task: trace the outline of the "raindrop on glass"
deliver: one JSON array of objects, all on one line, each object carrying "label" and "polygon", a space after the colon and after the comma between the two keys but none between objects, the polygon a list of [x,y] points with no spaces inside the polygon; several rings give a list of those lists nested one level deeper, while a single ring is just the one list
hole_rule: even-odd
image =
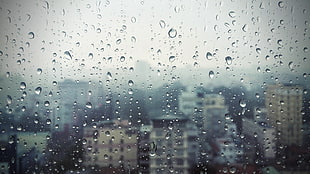
[{"label": "raindrop on glass", "polygon": [[6,77],[9,78],[10,76],[10,72],[6,72]]},{"label": "raindrop on glass", "polygon": [[124,62],[125,61],[125,57],[123,56],[121,56],[120,59],[121,62]]},{"label": "raindrop on glass", "polygon": [[283,1],[279,1],[278,4],[279,7],[282,8],[284,7],[284,5]]},{"label": "raindrop on glass", "polygon": [[226,56],[228,57],[225,57],[225,60],[227,65],[231,65],[232,63],[232,58],[230,56]]},{"label": "raindrop on glass", "polygon": [[121,43],[121,39],[117,39],[116,42],[117,46],[118,45]]},{"label": "raindrop on glass", "polygon": [[236,17],[236,13],[234,11],[230,11],[229,14],[229,15],[231,18],[235,18]]},{"label": "raindrop on glass", "polygon": [[28,35],[29,39],[34,39],[35,36],[33,32],[29,32]]},{"label": "raindrop on glass", "polygon": [[42,72],[42,69],[40,68],[37,69],[37,73],[39,76]]},{"label": "raindrop on glass", "polygon": [[242,30],[242,31],[247,32],[248,28],[248,27],[247,24],[243,25]]},{"label": "raindrop on glass", "polygon": [[7,95],[7,104],[11,104],[12,102],[12,97],[9,95]]},{"label": "raindrop on glass", "polygon": [[175,29],[171,28],[168,32],[169,37],[171,38],[175,38],[177,35],[177,31]]},{"label": "raindrop on glass", "polygon": [[131,80],[129,80],[128,83],[129,86],[133,86],[134,84],[135,83]]},{"label": "raindrop on glass", "polygon": [[49,101],[45,101],[44,104],[44,106],[48,107],[50,105]]},{"label": "raindrop on glass", "polygon": [[136,22],[136,18],[134,17],[132,17],[131,20],[132,23],[135,23]]},{"label": "raindrop on glass", "polygon": [[20,85],[20,89],[24,90],[26,87],[26,83],[25,82],[21,82]]},{"label": "raindrop on glass", "polygon": [[64,54],[64,58],[70,60],[72,59],[72,56],[70,52],[69,51],[65,51]]},{"label": "raindrop on glass", "polygon": [[51,124],[51,120],[49,119],[47,119],[46,122],[47,125],[50,125]]},{"label": "raindrop on glass", "polygon": [[131,42],[135,43],[136,41],[136,39],[133,35],[131,38]]},{"label": "raindrop on glass", "polygon": [[208,52],[207,51],[206,56],[207,60],[211,60],[213,56],[212,53]]},{"label": "raindrop on glass", "polygon": [[37,87],[35,90],[35,94],[39,95],[41,93],[42,89],[41,87]]},{"label": "raindrop on glass", "polygon": [[91,102],[87,102],[86,104],[86,108],[87,108],[91,109],[92,107],[92,106]]},{"label": "raindrop on glass", "polygon": [[89,53],[88,56],[88,58],[92,59],[93,57],[93,53]]},{"label": "raindrop on glass", "polygon": [[169,58],[169,62],[174,62],[175,60],[175,56],[170,56]]},{"label": "raindrop on glass", "polygon": [[108,136],[112,135],[111,134],[110,131],[105,131],[105,135]]},{"label": "raindrop on glass", "polygon": [[160,19],[159,24],[161,28],[165,28],[166,26],[166,25],[165,21],[161,20]]},{"label": "raindrop on glass", "polygon": [[241,99],[239,102],[240,106],[244,108],[245,106],[246,108],[246,104],[245,100]]},{"label": "raindrop on glass", "polygon": [[288,65],[289,69],[292,70],[293,70],[293,66],[294,68],[293,63],[291,60]]},{"label": "raindrop on glass", "polygon": [[111,72],[107,72],[107,75],[108,79],[112,79],[112,75]]},{"label": "raindrop on glass", "polygon": [[212,80],[213,79],[215,75],[213,71],[209,71],[209,76]]}]

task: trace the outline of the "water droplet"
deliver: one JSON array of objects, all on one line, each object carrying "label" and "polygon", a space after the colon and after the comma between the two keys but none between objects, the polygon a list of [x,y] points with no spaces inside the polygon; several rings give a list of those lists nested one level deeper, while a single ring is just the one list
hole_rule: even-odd
[{"label": "water droplet", "polygon": [[37,73],[39,76],[42,72],[42,69],[40,68],[37,69]]},{"label": "water droplet", "polygon": [[111,134],[110,131],[105,131],[105,135],[108,136],[112,135]]},{"label": "water droplet", "polygon": [[121,39],[117,39],[116,42],[117,46],[118,45],[121,43]]},{"label": "water droplet", "polygon": [[133,93],[133,89],[129,88],[128,90],[128,94],[132,95]]},{"label": "water droplet", "polygon": [[135,83],[131,80],[129,80],[128,83],[129,86],[133,86],[134,84]]},{"label": "water droplet", "polygon": [[279,7],[282,8],[284,7],[284,5],[283,1],[279,1],[278,4]]},{"label": "water droplet", "polygon": [[104,154],[104,159],[108,160],[106,159],[108,159],[108,155],[106,154]]},{"label": "water droplet", "polygon": [[7,104],[11,104],[12,102],[12,97],[9,95],[7,95]]},{"label": "water droplet", "polygon": [[258,93],[256,93],[255,96],[257,98],[259,98],[260,97]]},{"label": "water droplet", "polygon": [[236,13],[234,11],[230,11],[228,15],[232,18],[235,18],[236,17]]},{"label": "water droplet", "polygon": [[292,70],[293,70],[293,68],[294,66],[292,61],[290,61],[288,65],[289,69]]},{"label": "water droplet", "polygon": [[112,75],[111,72],[107,72],[107,75],[108,79],[112,79]]},{"label": "water droplet", "polygon": [[174,62],[175,60],[175,56],[170,56],[169,58],[169,62]]},{"label": "water droplet", "polygon": [[91,102],[87,102],[86,104],[86,108],[87,108],[91,109],[92,107],[92,106]]},{"label": "water droplet", "polygon": [[125,57],[123,56],[121,56],[120,59],[121,62],[124,62],[125,61]]},{"label": "water droplet", "polygon": [[111,99],[106,99],[106,102],[107,104],[111,103]]},{"label": "water droplet", "polygon": [[132,23],[136,23],[136,18],[134,17],[132,17],[131,20]]},{"label": "water droplet", "polygon": [[89,53],[88,56],[88,58],[92,59],[93,57],[93,53]]},{"label": "water droplet", "polygon": [[26,83],[25,82],[21,82],[20,85],[20,89],[24,90],[26,87]]},{"label": "water droplet", "polygon": [[199,65],[198,62],[194,62],[194,66],[196,69]]},{"label": "water droplet", "polygon": [[70,52],[69,51],[65,51],[64,54],[64,58],[70,60],[72,59],[72,56]]},{"label": "water droplet", "polygon": [[244,99],[241,99],[239,102],[240,106],[244,108],[245,106],[246,108],[246,103]]},{"label": "water droplet", "polygon": [[177,35],[177,31],[175,29],[171,28],[168,32],[169,37],[171,38],[175,38]]},{"label": "water droplet", "polygon": [[34,39],[35,36],[33,32],[29,32],[28,35],[29,39]]},{"label": "water droplet", "polygon": [[211,60],[213,56],[212,53],[208,52],[207,51],[206,56],[207,60]]},{"label": "water droplet", "polygon": [[21,131],[23,128],[21,124],[19,125],[18,125],[16,129],[19,131]]},{"label": "water droplet", "polygon": [[9,78],[10,76],[10,72],[6,72],[6,77]]},{"label": "water droplet", "polygon": [[264,8],[264,3],[262,1],[259,6],[260,9],[264,9],[265,7]]},{"label": "water droplet", "polygon": [[50,105],[49,101],[45,101],[44,104],[44,106],[48,107]]},{"label": "water droplet", "polygon": [[308,48],[306,47],[305,46],[303,50],[306,54],[308,52]]},{"label": "water droplet", "polygon": [[171,137],[171,133],[168,132],[165,137],[167,140]]},{"label": "water droplet", "polygon": [[256,48],[256,51],[259,55],[261,53],[261,49],[260,48]]},{"label": "water droplet", "polygon": [[42,88],[41,87],[37,87],[35,90],[35,94],[40,95],[40,94],[42,90]]},{"label": "water droplet", "polygon": [[236,174],[237,169],[236,171],[236,167],[232,166],[231,168],[230,166],[230,173],[234,174],[235,172]]},{"label": "water droplet", "polygon": [[51,119],[47,119],[46,122],[47,125],[50,125],[51,123]]},{"label": "water droplet", "polygon": [[247,32],[248,28],[248,27],[247,24],[243,25],[242,30],[242,31]]},{"label": "water droplet", "polygon": [[56,86],[57,84],[56,80],[55,82],[54,80],[52,83],[53,86]]},{"label": "water droplet", "polygon": [[209,71],[209,76],[212,80],[213,79],[215,75],[213,71]]},{"label": "water droplet", "polygon": [[177,13],[181,12],[180,11],[180,7],[176,6],[175,5],[174,11]]},{"label": "water droplet", "polygon": [[131,38],[131,42],[135,43],[136,41],[136,39],[133,35]]},{"label": "water droplet", "polygon": [[161,20],[160,19],[159,24],[161,28],[165,28],[166,26],[166,25],[165,21]]},{"label": "water droplet", "polygon": [[257,67],[257,72],[261,72],[261,68],[259,67]]},{"label": "water droplet", "polygon": [[225,60],[227,65],[231,65],[232,63],[232,58],[230,56],[226,56],[228,57],[225,57]]}]

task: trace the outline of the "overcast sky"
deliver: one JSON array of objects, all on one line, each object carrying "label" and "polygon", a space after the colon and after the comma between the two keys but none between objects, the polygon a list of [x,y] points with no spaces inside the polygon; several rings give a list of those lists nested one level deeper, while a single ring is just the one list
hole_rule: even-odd
[{"label": "overcast sky", "polygon": [[[249,83],[255,81],[259,75],[268,73],[272,76],[281,77],[285,72],[298,75],[309,74],[309,28],[310,4],[308,0],[297,1],[263,1],[251,2],[247,0],[215,1],[154,1],[150,0],[140,1],[115,0],[107,1],[48,1],[0,0],[0,20],[1,24],[0,37],[0,66],[2,76],[8,72],[12,75],[21,74],[28,81],[45,81],[60,80],[65,78],[80,79],[109,79],[108,72],[121,83],[127,80],[124,74],[131,74],[130,78],[149,78],[147,83],[153,83],[154,74],[158,76],[155,80],[168,81],[172,78],[193,78],[197,81],[202,81],[216,79],[223,82],[235,79],[247,79]],[[143,68],[134,66],[142,62],[151,66],[151,71],[143,71]],[[216,75],[210,79],[209,75],[210,70]],[[231,61],[226,62],[226,56],[232,57]],[[41,74],[37,72],[38,67],[43,70]],[[206,58],[208,51],[212,56]],[[132,72],[131,67],[135,68]]]}]

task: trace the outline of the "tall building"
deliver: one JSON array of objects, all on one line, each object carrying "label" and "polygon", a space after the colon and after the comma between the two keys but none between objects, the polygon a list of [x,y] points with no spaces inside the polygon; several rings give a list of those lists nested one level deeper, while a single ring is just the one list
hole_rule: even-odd
[{"label": "tall building", "polygon": [[[252,119],[244,118],[243,121],[243,133],[245,137],[244,141],[246,153],[247,152],[253,155],[252,156],[248,154],[246,155],[249,159],[253,160],[257,160],[262,159],[266,161],[265,159],[271,159],[275,158],[276,153],[275,134],[275,129],[269,125],[265,122],[256,122]],[[257,156],[259,157],[254,157]],[[255,161],[250,161],[253,162]]]},{"label": "tall building", "polygon": [[150,151],[151,145],[150,138],[150,134],[152,127],[149,125],[143,125],[145,126],[141,126],[139,131],[138,134],[138,172],[141,174],[148,174],[150,169]]},{"label": "tall building", "polygon": [[266,94],[265,104],[267,109],[267,115],[269,119],[270,124],[276,129],[277,138],[279,143],[285,145],[301,145],[303,141],[303,137],[301,129],[302,129],[302,114],[301,114],[303,98],[303,91],[302,87],[295,85],[287,85],[277,84],[275,85],[271,85],[267,87]]},{"label": "tall building", "polygon": [[137,131],[129,127],[127,120],[122,122],[116,121],[107,121],[99,123],[94,126],[85,127],[84,132],[83,143],[86,150],[85,155],[85,160],[84,165],[89,166],[96,166],[100,168],[104,171],[113,168],[118,169],[124,172],[129,172],[136,169],[137,165]]},{"label": "tall building", "polygon": [[207,94],[209,95],[205,95],[203,107],[203,117],[204,129],[207,130],[207,136],[210,137],[210,136],[215,137],[223,137],[225,134],[225,127],[227,127],[227,122],[231,125],[231,121],[229,117],[227,120],[224,116],[228,114],[228,109],[226,105],[225,104],[225,100],[223,96],[222,95],[214,94]]},{"label": "tall building", "polygon": [[[192,136],[189,130],[192,125],[189,124],[189,119],[180,115],[165,115],[152,119],[152,129],[150,135],[150,141],[152,141],[154,145],[154,152],[150,148],[150,174],[169,173],[179,173],[188,174],[190,166],[190,161],[194,160],[195,156],[190,156],[189,144],[193,148],[193,143],[197,141],[192,139],[193,135]],[[196,147],[199,145],[197,143]]]},{"label": "tall building", "polygon": [[199,93],[193,92],[191,92],[185,91],[181,93],[179,97],[179,110],[185,114],[186,115],[191,115],[195,113],[193,112],[196,112],[202,108],[203,104],[203,99],[204,101],[203,95],[199,95]]},{"label": "tall building", "polygon": [[52,128],[57,128],[54,130],[59,131],[64,131],[66,127],[66,129],[70,128],[79,121],[77,117],[76,112],[79,106],[85,107],[85,109],[92,106],[88,103],[89,101],[89,96],[88,94],[89,86],[87,82],[77,82],[70,80],[66,80],[62,82],[61,81],[58,85],[59,90],[59,97],[58,101],[59,105],[54,113],[54,115],[52,121]]}]

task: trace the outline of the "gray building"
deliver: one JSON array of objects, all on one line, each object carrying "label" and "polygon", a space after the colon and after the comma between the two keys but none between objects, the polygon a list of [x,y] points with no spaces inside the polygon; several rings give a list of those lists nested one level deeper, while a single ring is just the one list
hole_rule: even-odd
[{"label": "gray building", "polygon": [[189,173],[189,169],[192,162],[197,157],[191,156],[196,154],[195,150],[199,151],[198,150],[198,144],[196,140],[197,133],[195,133],[195,129],[193,129],[193,124],[190,124],[190,120],[188,118],[181,115],[165,115],[152,119],[152,129],[150,135],[150,140],[153,145],[150,154],[150,174],[169,173],[182,173],[186,174]]}]

